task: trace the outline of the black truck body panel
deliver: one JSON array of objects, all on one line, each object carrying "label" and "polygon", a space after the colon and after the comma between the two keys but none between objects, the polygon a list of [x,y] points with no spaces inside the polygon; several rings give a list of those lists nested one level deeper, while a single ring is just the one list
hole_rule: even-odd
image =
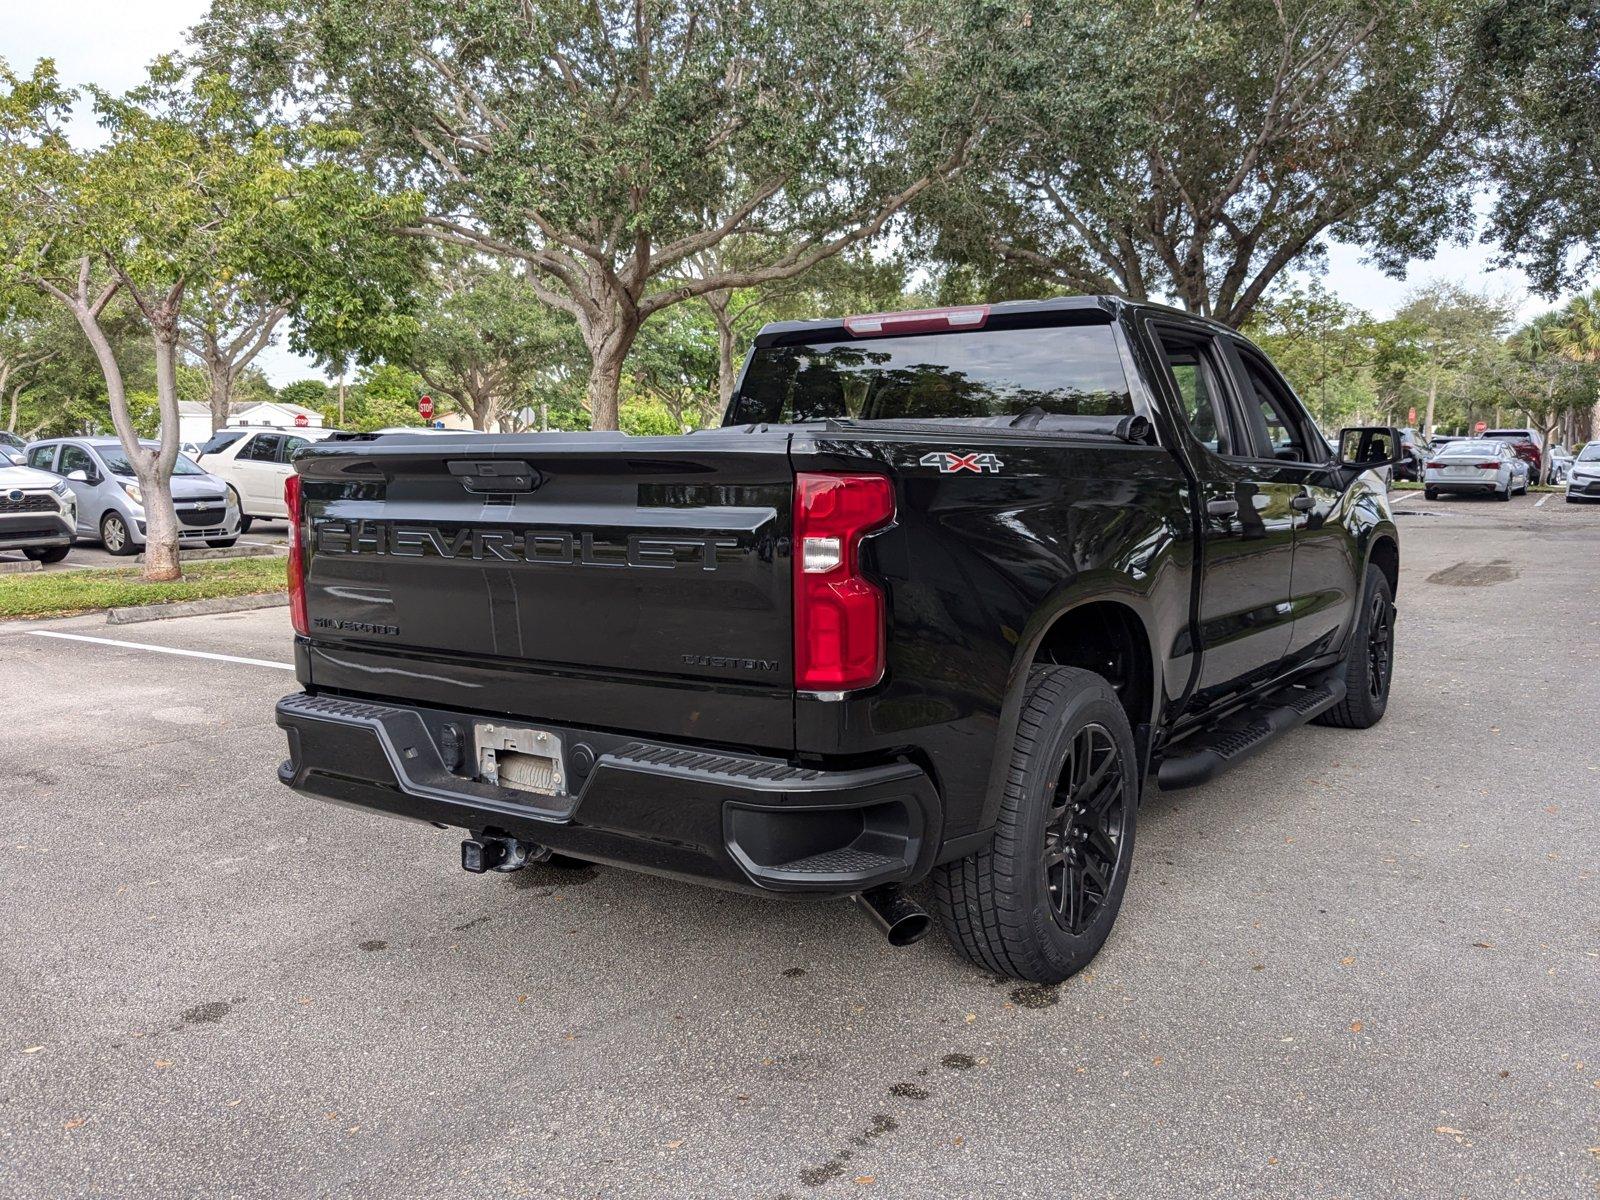
[{"label": "black truck body panel", "polygon": [[[1054,652],[1082,614],[1126,620],[1140,661],[1121,663],[1130,718],[1154,767],[1186,737],[1269,695],[1297,696],[1344,653],[1364,572],[1377,544],[1398,545],[1382,487],[1371,475],[1323,462],[1226,455],[1200,442],[1183,413],[1170,339],[1201,338],[1236,412],[1252,348],[1231,331],[1165,309],[1098,298],[994,306],[993,329],[1090,322],[1109,327],[1126,374],[1131,407],[1153,433],[1134,437],[1114,421],[813,421],[732,425],[686,437],[632,438],[617,434],[410,436],[315,444],[300,453],[309,633],[296,640],[297,675],[306,692],[279,705],[292,753],[279,775],[299,791],[464,829],[498,831],[578,856],[763,892],[839,894],[920,878],[936,863],[978,848],[995,822],[1029,668]],[[885,596],[885,669],[880,683],[837,696],[795,688],[793,493],[799,471],[884,475],[894,490],[893,522],[862,540],[860,566]],[[450,764],[440,739],[465,737],[486,720],[550,730],[594,762],[558,799],[508,792],[475,779],[473,761]],[[846,337],[839,322],[795,322],[764,329],[756,350]],[[990,467],[949,472],[927,466],[945,452]]]}]

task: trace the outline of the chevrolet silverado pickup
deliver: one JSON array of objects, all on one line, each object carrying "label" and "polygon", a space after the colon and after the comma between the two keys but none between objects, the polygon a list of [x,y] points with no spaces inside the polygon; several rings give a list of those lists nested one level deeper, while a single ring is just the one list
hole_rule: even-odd
[{"label": "chevrolet silverado pickup", "polygon": [[290,590],[299,691],[276,707],[290,747],[279,778],[302,793],[463,831],[462,866],[504,872],[547,858],[609,864],[772,896],[856,899],[896,945],[915,940],[932,924],[912,885],[922,884],[954,945],[980,967],[1029,981],[1058,981],[1085,966],[1107,937],[1128,884],[1141,792],[1202,784],[1308,720],[1360,730],[1382,718],[1390,690],[1398,541],[1381,477],[1405,452],[1394,428],[1347,428],[1331,447],[1269,359],[1235,331],[1175,310],[1109,297],[1083,297],[770,324],[755,338],[721,428],[668,438],[595,433],[360,438],[303,447],[286,490],[291,523]]}]

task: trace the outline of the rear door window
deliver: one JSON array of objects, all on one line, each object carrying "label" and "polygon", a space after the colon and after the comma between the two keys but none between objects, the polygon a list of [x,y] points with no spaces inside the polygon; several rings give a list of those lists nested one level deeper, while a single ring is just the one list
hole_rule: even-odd
[{"label": "rear door window", "polygon": [[1195,438],[1208,449],[1220,455],[1242,453],[1230,422],[1224,372],[1215,339],[1207,336],[1156,327],[1154,331],[1172,376],[1180,402],[1180,414]]}]

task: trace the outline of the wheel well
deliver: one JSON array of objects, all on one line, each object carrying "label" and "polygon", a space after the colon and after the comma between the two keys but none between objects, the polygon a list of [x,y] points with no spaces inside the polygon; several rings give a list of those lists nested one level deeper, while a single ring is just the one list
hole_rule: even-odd
[{"label": "wheel well", "polygon": [[1036,652],[1033,662],[1076,667],[1097,673],[1111,682],[1128,716],[1130,726],[1134,728],[1151,720],[1154,687],[1150,643],[1142,623],[1133,610],[1114,601],[1090,603],[1064,612],[1047,631]]},{"label": "wheel well", "polygon": [[1397,545],[1392,538],[1381,537],[1374,541],[1369,554],[1369,564],[1382,571],[1390,585],[1392,597],[1398,593],[1398,584],[1399,558]]}]

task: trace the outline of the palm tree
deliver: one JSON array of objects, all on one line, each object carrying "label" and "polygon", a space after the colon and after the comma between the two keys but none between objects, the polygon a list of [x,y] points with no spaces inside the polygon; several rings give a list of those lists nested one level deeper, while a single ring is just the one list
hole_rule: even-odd
[{"label": "palm tree", "polygon": [[[1586,295],[1573,298],[1560,313],[1560,323],[1550,330],[1549,343],[1565,356],[1573,360],[1592,364],[1600,362],[1600,287]],[[1598,397],[1591,416],[1591,438],[1600,439],[1600,397]]]}]

